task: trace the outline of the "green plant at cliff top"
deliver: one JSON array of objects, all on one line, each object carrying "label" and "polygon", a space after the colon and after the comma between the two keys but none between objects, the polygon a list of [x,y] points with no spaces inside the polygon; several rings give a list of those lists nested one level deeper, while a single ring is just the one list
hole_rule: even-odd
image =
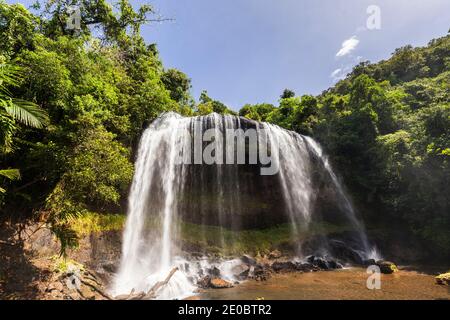
[{"label": "green plant at cliff top", "polygon": [[91,212],[86,212],[70,219],[69,220],[69,225],[79,236],[102,232],[111,231],[118,231],[123,230],[124,224],[125,224],[126,216],[121,214],[102,214]]},{"label": "green plant at cliff top", "polygon": [[62,273],[72,272],[76,270],[83,270],[84,268],[83,264],[79,263],[74,260],[70,259],[66,257],[57,256],[53,256],[50,258],[52,262],[52,270],[53,272]]}]

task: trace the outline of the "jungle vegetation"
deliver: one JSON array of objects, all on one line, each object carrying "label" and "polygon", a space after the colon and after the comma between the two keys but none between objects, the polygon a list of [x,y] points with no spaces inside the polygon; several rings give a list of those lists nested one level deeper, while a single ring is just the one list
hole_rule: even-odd
[{"label": "jungle vegetation", "polygon": [[[77,245],[77,235],[70,223],[71,218],[90,212],[105,213],[124,213],[124,203],[133,173],[133,154],[142,132],[149,123],[164,111],[174,111],[187,116],[212,113],[235,114],[230,108],[202,92],[198,104],[190,94],[190,78],[179,70],[164,68],[155,44],[146,44],[140,32],[141,26],[159,19],[149,4],[134,9],[128,0],[118,0],[112,5],[105,0],[82,0],[81,30],[75,31],[67,28],[68,8],[74,0],[54,0],[35,5],[30,11],[20,4],[9,4],[0,0],[0,207],[2,219],[35,219],[46,221],[61,241],[62,249]],[[429,244],[436,252],[450,249],[449,219],[450,173],[450,34],[430,41],[426,47],[415,48],[408,46],[397,49],[388,60],[375,63],[361,62],[346,77],[318,96],[306,95],[298,96],[291,90],[284,90],[277,105],[261,104],[241,106],[238,115],[252,119],[269,122],[318,139],[327,152],[368,224],[400,226],[415,237]]]}]

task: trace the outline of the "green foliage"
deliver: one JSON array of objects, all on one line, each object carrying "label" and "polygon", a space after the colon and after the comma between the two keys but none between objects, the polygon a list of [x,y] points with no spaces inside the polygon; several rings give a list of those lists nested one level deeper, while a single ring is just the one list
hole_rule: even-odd
[{"label": "green foliage", "polygon": [[289,89],[285,89],[280,97],[282,99],[287,99],[292,98],[296,96],[295,92]]},{"label": "green foliage", "polygon": [[252,105],[248,104],[246,105],[240,109],[239,114],[241,116],[258,121],[267,121],[267,117],[275,108],[276,107],[271,104],[260,104]]},{"label": "green foliage", "polygon": [[[140,34],[142,24],[155,20],[152,7],[148,5],[134,8],[128,0],[119,0],[112,5],[104,0],[82,0],[81,30],[75,32],[66,28],[69,7],[74,2],[69,0],[49,1],[39,6],[39,15],[32,14],[19,4],[10,5],[0,0],[0,66],[9,66],[11,59],[15,59],[13,73],[4,68],[0,69],[0,89],[9,89],[7,100],[0,95],[0,142],[10,150],[5,159],[6,166],[17,167],[23,173],[21,181],[9,183],[21,192],[11,192],[5,200],[4,213],[17,211],[20,202],[22,210],[44,212],[53,231],[61,241],[63,254],[66,249],[77,245],[77,234],[71,224],[74,218],[89,211],[104,212],[123,212],[121,201],[126,193],[133,173],[131,151],[137,144],[140,135],[148,123],[165,111],[175,111],[188,115],[193,115],[193,102],[189,93],[190,81],[182,72],[172,69],[164,70],[155,46],[147,45]],[[20,123],[39,127],[46,124],[46,130],[38,132],[20,127]],[[28,76],[19,77],[16,69]],[[17,138],[12,149],[13,135]],[[44,109],[45,114],[36,105]]]},{"label": "green foliage", "polygon": [[203,104],[199,104],[197,107],[197,109],[196,114],[201,116],[210,114],[214,112],[213,108],[211,103],[207,103]]},{"label": "green foliage", "polygon": [[7,5],[4,0],[0,0],[0,52],[9,57],[14,57],[16,53],[23,49],[32,47],[34,44],[34,37],[39,19],[29,12],[22,4],[12,5]]},{"label": "green foliage", "polygon": [[52,256],[51,258],[53,266],[52,271],[58,273],[62,274],[72,272],[76,271],[74,270],[83,271],[85,267],[81,264],[71,259],[65,257],[57,256]]},{"label": "green foliage", "polygon": [[72,220],[88,212],[89,207],[103,212],[114,210],[114,205],[118,208],[121,195],[125,192],[131,180],[133,172],[133,167],[129,160],[129,151],[118,142],[114,140],[114,135],[106,130],[101,126],[96,126],[88,122],[79,132],[75,148],[67,160],[67,170],[62,176],[54,189],[46,201],[46,209],[50,215],[50,220],[53,225],[53,229],[60,238],[63,244],[67,241],[67,245],[63,249],[75,245],[78,234],[72,224]]},{"label": "green foliage", "polygon": [[161,77],[161,79],[166,89],[170,91],[170,97],[175,101],[182,103],[189,103],[190,96],[189,91],[191,87],[191,81],[185,74],[178,70],[174,69],[170,69],[165,71]]},{"label": "green foliage", "polygon": [[122,231],[125,224],[125,220],[126,216],[122,214],[102,214],[91,212],[86,212],[71,219],[70,224],[71,228],[80,236],[85,235],[89,235],[93,233],[103,232],[108,231]]},{"label": "green foliage", "polygon": [[[63,191],[72,199],[76,200],[76,202],[88,204],[95,204],[102,209],[102,206],[110,204],[118,204],[120,197],[120,193],[125,191],[131,180],[133,171],[133,167],[129,160],[129,151],[118,142],[114,140],[114,135],[100,126],[88,126],[79,131],[74,151],[69,157],[67,165],[68,169],[62,177],[60,182],[64,187]],[[60,208],[59,212],[64,209]]]},{"label": "green foliage", "polygon": [[[21,179],[20,178],[20,171],[16,169],[2,169],[4,170],[0,170],[0,176],[12,181]],[[0,187],[0,193],[4,194],[6,191],[4,188]]]},{"label": "green foliage", "polygon": [[[254,113],[262,115],[258,117],[263,121],[265,121],[273,123],[290,130],[294,130],[300,133],[307,134],[311,134],[312,126],[317,120],[316,115],[318,107],[316,97],[305,95],[300,98],[291,96],[291,94],[284,92],[280,100],[280,104],[278,108],[275,107],[262,109],[255,105]],[[284,99],[283,96],[287,96]]]},{"label": "green foliage", "polygon": [[[120,201],[126,193],[132,174],[132,152],[144,128],[163,111],[176,111],[184,115],[235,114],[225,104],[209,97],[205,90],[196,107],[190,94],[190,79],[179,70],[163,68],[155,45],[147,45],[139,32],[143,24],[158,20],[151,5],[134,6],[127,0],[119,0],[112,5],[105,0],[80,0],[83,7],[80,32],[66,29],[67,7],[74,3],[70,0],[49,1],[40,6],[39,15],[32,14],[20,4],[8,4],[0,0],[0,153],[4,169],[0,173],[2,185],[8,183],[10,192],[2,195],[2,213],[39,211],[47,217],[53,231],[61,241],[62,251],[77,244],[76,218],[93,211],[103,214],[110,211],[123,212]],[[450,135],[450,35],[430,41],[428,46],[420,48],[406,46],[395,51],[390,59],[374,64],[362,61],[347,77],[317,97],[306,95],[298,98],[292,90],[284,90],[277,107],[269,104],[244,105],[238,115],[260,121],[267,121],[298,132],[314,136],[324,146],[358,204],[365,209],[366,221],[383,220],[387,225],[394,221],[434,247],[447,253],[450,247],[449,227]]]},{"label": "green foliage", "polygon": [[206,91],[202,91],[200,98],[200,102],[197,106],[196,115],[207,115],[211,113],[226,114],[234,114],[236,113],[229,109],[226,105],[219,101],[213,99],[209,97]]},{"label": "green foliage", "polygon": [[19,170],[15,169],[3,169],[5,170],[0,170],[0,176],[6,177],[7,179],[12,180],[16,180],[20,179],[20,174]]},{"label": "green foliage", "polygon": [[[22,69],[16,65],[11,63],[5,63],[5,57],[0,54],[0,156],[9,153],[13,150],[13,136],[19,127],[18,124],[22,124],[34,128],[41,128],[48,123],[47,113],[34,103],[25,100],[14,98],[9,88],[18,87],[22,80]],[[0,171],[0,176],[9,181],[20,180],[20,171],[17,169],[4,169]],[[2,204],[6,188],[0,187],[0,193],[2,196],[0,200]]]},{"label": "green foliage", "polygon": [[2,63],[0,66],[0,104],[1,144],[1,149],[4,153],[10,151],[12,144],[12,136],[16,129],[16,122],[35,128],[41,128],[48,123],[48,118],[47,113],[34,103],[21,99],[14,98],[9,88],[18,87],[22,81],[23,76],[21,67],[11,63]]}]

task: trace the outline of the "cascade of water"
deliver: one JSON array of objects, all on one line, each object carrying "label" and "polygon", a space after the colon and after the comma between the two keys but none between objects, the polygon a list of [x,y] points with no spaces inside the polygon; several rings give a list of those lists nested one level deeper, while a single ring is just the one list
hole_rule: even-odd
[{"label": "cascade of water", "polygon": [[[271,139],[276,140],[273,144],[278,144],[280,168],[279,176],[282,185],[287,206],[293,223],[297,224],[301,222],[309,223],[311,218],[311,206],[314,198],[310,165],[311,166],[309,154],[304,142],[299,134],[282,129],[276,125],[265,124],[265,127],[269,129]],[[301,217],[304,221],[298,221]]]},{"label": "cascade of water", "polygon": [[326,157],[320,145],[316,141],[309,137],[303,137],[306,142],[320,159],[325,169],[329,175],[338,194],[340,200],[338,204],[342,206],[344,213],[346,213],[349,220],[355,227],[358,232],[363,249],[362,253],[365,259],[372,259],[379,260],[380,256],[375,248],[371,248],[363,225],[360,220],[357,219],[353,206],[345,191],[344,190],[342,185],[331,166],[328,157]]},{"label": "cascade of water", "polygon": [[[191,122],[175,114],[167,114],[156,120],[145,132],[141,140],[138,152],[135,171],[128,203],[128,215],[124,233],[121,264],[119,273],[115,282],[114,294],[129,293],[133,288],[137,291],[147,291],[154,283],[163,279],[174,262],[173,257],[173,239],[174,229],[173,222],[177,217],[177,206],[175,202],[184,183],[182,166],[176,165],[177,156],[185,148],[190,148],[186,143],[185,137],[180,134]],[[166,288],[167,297],[181,295],[193,287],[182,273],[177,273],[171,285]]]},{"label": "cascade of water", "polygon": [[[175,113],[166,113],[152,123],[142,136],[138,150],[134,176],[129,196],[127,220],[124,233],[121,264],[112,289],[112,294],[123,294],[132,291],[145,291],[166,277],[171,268],[178,266],[182,272],[176,272],[166,287],[160,293],[159,298],[180,298],[193,292],[192,276],[197,267],[186,267],[188,261],[182,257],[182,224],[190,223],[200,226],[196,233],[208,243],[213,241],[205,226],[216,226],[218,245],[222,247],[233,241],[229,236],[225,237],[225,230],[238,230],[270,226],[288,221],[292,227],[292,235],[295,239],[301,230],[307,230],[313,216],[316,196],[314,187],[311,150],[321,159],[339,195],[347,217],[359,230],[364,251],[369,252],[367,241],[362,225],[356,218],[352,205],[318,144],[314,140],[269,124],[259,123],[231,115],[223,116],[216,114],[200,117],[185,118]],[[255,173],[261,165],[223,164],[228,153],[237,152],[227,140],[226,129],[249,129],[264,129],[268,136],[271,156],[279,156],[279,172],[273,176],[261,176]],[[191,138],[195,134],[202,134],[207,129],[213,129],[215,136],[207,142],[213,143],[215,162],[210,165],[201,164],[202,151],[205,144]],[[242,138],[242,131],[238,131],[235,138]],[[229,269],[235,262],[223,265]]]}]

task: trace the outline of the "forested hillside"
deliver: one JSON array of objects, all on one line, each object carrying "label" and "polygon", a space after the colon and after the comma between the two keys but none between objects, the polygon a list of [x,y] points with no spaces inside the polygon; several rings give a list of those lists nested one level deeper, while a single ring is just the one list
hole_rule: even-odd
[{"label": "forested hillside", "polygon": [[[48,222],[65,247],[76,245],[76,236],[70,224],[70,218],[86,212],[111,213],[124,213],[126,196],[132,178],[135,147],[144,128],[163,111],[175,111],[184,115],[207,114],[212,112],[233,113],[227,106],[203,93],[197,105],[190,94],[190,79],[181,71],[164,68],[155,45],[145,43],[140,33],[140,26],[158,19],[151,6],[143,6],[135,10],[127,0],[120,0],[114,9],[104,0],[81,0],[84,8],[80,33],[67,29],[67,8],[71,1],[50,1],[35,7],[32,13],[20,4],[10,5],[0,0],[0,201],[2,218],[18,221],[31,218]],[[265,104],[243,106],[238,114],[251,119],[270,122],[315,138],[320,141],[344,181],[369,228],[386,228],[387,232],[400,228],[430,246],[432,252],[447,252],[450,248],[449,224],[450,167],[450,35],[431,41],[428,46],[421,48],[404,47],[396,50],[390,59],[373,64],[365,62],[355,67],[346,78],[318,96],[297,96],[290,89],[284,92],[277,106]]]},{"label": "forested hillside", "polygon": [[257,120],[267,121],[318,139],[331,157],[333,165],[338,169],[370,228],[377,226],[389,233],[403,230],[426,242],[432,252],[448,252],[450,245],[449,229],[450,189],[450,35],[432,41],[424,48],[414,48],[407,46],[396,50],[390,59],[375,64],[364,62],[356,66],[346,78],[316,97],[307,95],[297,98],[291,90],[286,90],[281,97],[279,106],[265,105],[246,105],[240,111],[240,115]]}]

